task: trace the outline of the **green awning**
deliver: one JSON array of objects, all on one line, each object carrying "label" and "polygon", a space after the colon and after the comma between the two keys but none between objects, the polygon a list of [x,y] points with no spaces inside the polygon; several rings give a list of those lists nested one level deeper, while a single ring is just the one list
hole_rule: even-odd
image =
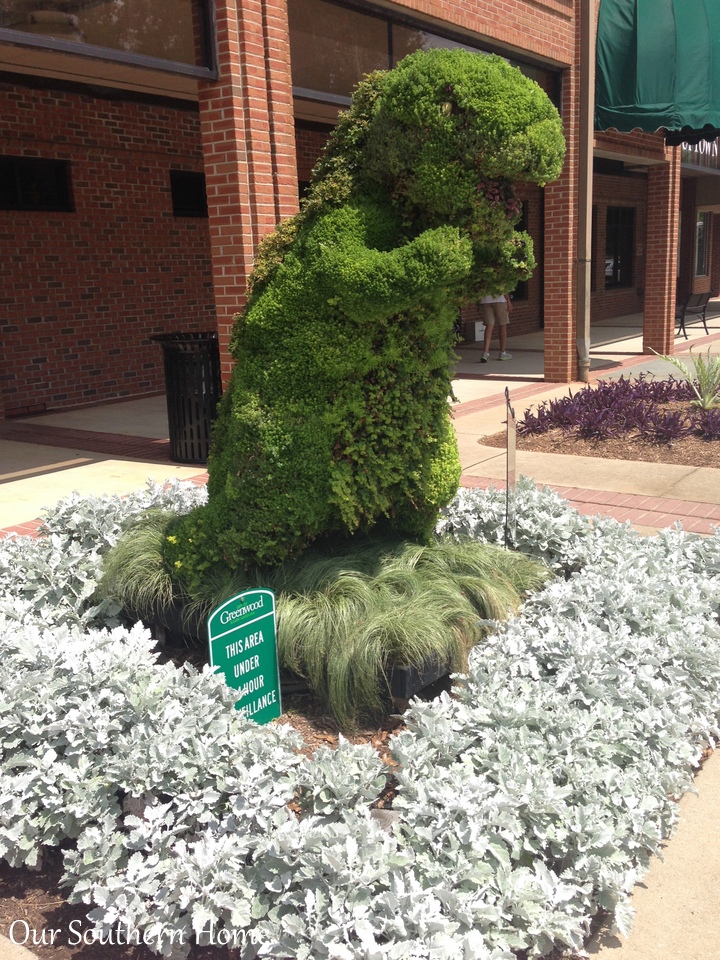
[{"label": "green awning", "polygon": [[595,126],[598,130],[613,128],[621,132],[637,129],[651,133],[663,128],[671,132],[667,137],[668,143],[686,140],[713,139],[720,134],[720,0],[601,0],[597,33]]}]

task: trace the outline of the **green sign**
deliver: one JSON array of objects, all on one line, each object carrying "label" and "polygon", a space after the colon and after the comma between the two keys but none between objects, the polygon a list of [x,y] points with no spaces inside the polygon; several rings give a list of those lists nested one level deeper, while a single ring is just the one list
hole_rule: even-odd
[{"label": "green sign", "polygon": [[267,589],[256,589],[239,594],[217,608],[208,618],[209,653],[210,665],[223,671],[227,685],[240,692],[236,707],[246,716],[263,725],[281,715],[281,701],[279,671],[276,637],[275,600],[273,592]]}]

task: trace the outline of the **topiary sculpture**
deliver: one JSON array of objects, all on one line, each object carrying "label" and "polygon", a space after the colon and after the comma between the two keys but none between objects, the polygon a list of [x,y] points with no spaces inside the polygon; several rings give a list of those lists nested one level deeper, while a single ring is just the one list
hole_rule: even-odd
[{"label": "topiary sculpture", "polygon": [[281,225],[260,247],[244,311],[236,317],[230,347],[236,364],[215,425],[209,463],[209,503],[178,522],[167,537],[166,557],[178,580],[190,588],[218,565],[232,568],[276,564],[300,552],[316,537],[330,532],[368,530],[383,518],[398,534],[427,539],[440,511],[456,492],[461,471],[448,403],[454,322],[463,301],[513,289],[534,267],[530,237],[513,229],[521,213],[512,182],[544,183],[559,176],[564,152],[560,117],[542,89],[500,58],[454,49],[411,54],[392,71],[372,73],[359,85],[314,174],[313,187],[299,214]]}]

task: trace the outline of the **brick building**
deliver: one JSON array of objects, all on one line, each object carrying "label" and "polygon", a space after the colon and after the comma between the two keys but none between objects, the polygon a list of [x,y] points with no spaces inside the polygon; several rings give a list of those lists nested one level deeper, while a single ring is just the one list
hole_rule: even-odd
[{"label": "brick building", "polygon": [[[0,5],[0,323],[3,349],[0,364],[0,415],[5,417],[163,391],[162,356],[151,335],[172,331],[218,330],[224,374],[229,371],[228,341],[233,315],[241,306],[257,242],[294,211],[327,135],[362,73],[388,67],[416,48],[459,45],[502,54],[541,84],[562,112],[568,148],[564,171],[557,183],[523,192],[525,226],[534,238],[539,269],[515,294],[514,330],[545,329],[545,378],[565,382],[576,377],[576,294],[581,0],[397,0],[393,2],[306,0],[131,0],[1,0]],[[680,291],[718,289],[720,263],[713,246],[714,213],[720,212],[716,143],[690,149],[666,148],[661,134],[607,134],[595,134],[591,318],[597,319],[644,311],[644,348],[671,350],[676,280]]]}]

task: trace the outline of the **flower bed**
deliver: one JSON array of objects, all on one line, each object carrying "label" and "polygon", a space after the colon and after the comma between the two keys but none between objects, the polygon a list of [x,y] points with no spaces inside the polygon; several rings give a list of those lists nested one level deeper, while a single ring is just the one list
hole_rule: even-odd
[{"label": "flower bed", "polygon": [[[45,539],[14,538],[0,542],[2,798],[0,802],[0,851],[12,864],[35,863],[43,846],[70,843],[64,857],[70,897],[88,903],[91,921],[106,935],[121,923],[166,956],[183,956],[192,939],[239,945],[239,956],[352,960],[471,957],[475,960],[512,960],[518,950],[539,958],[557,946],[580,947],[596,912],[611,911],[621,931],[630,923],[629,893],[676,818],[675,799],[689,787],[704,746],[716,738],[720,702],[720,536],[702,539],[673,529],[647,540],[613,521],[581,517],[555,495],[524,482],[519,487],[517,548],[549,562],[560,575],[471,655],[471,669],[454,696],[415,705],[406,718],[409,728],[393,740],[398,786],[391,818],[372,809],[390,774],[371,747],[348,744],[303,758],[294,734],[278,724],[260,728],[231,710],[233,696],[216,676],[160,663],[142,627],[105,629],[117,612],[92,605],[92,593],[102,552],[150,501],[186,509],[197,493],[152,490],[134,498],[66,502],[47,517]],[[502,542],[505,494],[460,491],[441,524],[444,533]]]},{"label": "flower bed", "polygon": [[664,380],[655,380],[641,375],[636,378],[601,381],[594,387],[587,387],[574,394],[542,402],[534,413],[528,409],[517,427],[520,436],[539,436],[555,428],[574,438],[601,441],[624,436],[634,436],[649,443],[668,444],[692,435],[708,440],[720,440],[720,412],[715,405],[705,409],[699,405],[697,390],[689,380],[678,381],[672,376]]},{"label": "flower bed", "polygon": [[[655,380],[642,375],[636,378],[602,381],[573,394],[540,403],[535,410],[527,409],[518,424],[518,449],[524,451],[694,466],[720,468],[720,412],[715,401],[706,400],[711,405],[703,409],[699,397],[707,397],[692,380]],[[503,432],[483,439],[484,445],[505,448],[507,435]]]}]

